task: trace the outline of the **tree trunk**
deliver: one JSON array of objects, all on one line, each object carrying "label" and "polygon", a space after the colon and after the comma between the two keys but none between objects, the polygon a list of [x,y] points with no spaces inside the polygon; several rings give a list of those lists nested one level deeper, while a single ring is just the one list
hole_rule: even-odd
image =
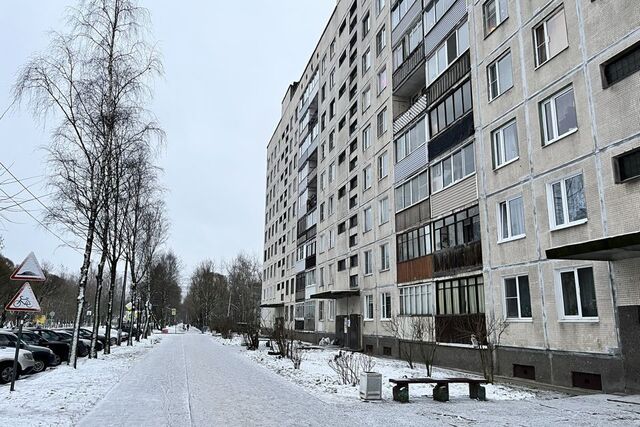
[{"label": "tree trunk", "polygon": [[90,357],[93,358],[97,358],[97,353],[96,346],[98,338],[98,331],[100,323],[100,307],[103,284],[103,278],[104,268],[107,257],[107,253],[104,246],[99,263],[96,278],[96,291],[94,305],[94,310]]},{"label": "tree trunk", "polygon": [[76,314],[74,321],[73,338],[68,362],[74,369],[77,368],[77,351],[79,336],[79,330],[84,306],[86,286],[88,278],[88,271],[90,263],[94,237],[95,225],[95,219],[97,216],[97,208],[93,208],[93,211],[89,223],[82,266],[80,272],[80,276],[78,280],[78,290]]},{"label": "tree trunk", "polygon": [[122,282],[122,291],[121,295],[120,308],[118,326],[118,334],[117,343],[119,347],[121,344],[122,328],[126,296],[126,286],[127,276],[128,260],[129,259],[125,258],[125,265],[124,274]]}]

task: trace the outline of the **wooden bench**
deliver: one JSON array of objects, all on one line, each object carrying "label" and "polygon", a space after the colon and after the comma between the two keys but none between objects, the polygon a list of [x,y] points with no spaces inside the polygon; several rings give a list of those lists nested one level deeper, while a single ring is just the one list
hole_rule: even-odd
[{"label": "wooden bench", "polygon": [[486,379],[470,378],[444,378],[438,379],[427,377],[423,378],[410,378],[390,379],[389,382],[394,384],[393,391],[393,401],[405,402],[409,402],[409,384],[436,384],[433,391],[433,400],[445,402],[449,400],[449,384],[461,383],[465,383],[469,385],[469,395],[471,399],[486,400],[486,389],[481,385],[487,383]]}]

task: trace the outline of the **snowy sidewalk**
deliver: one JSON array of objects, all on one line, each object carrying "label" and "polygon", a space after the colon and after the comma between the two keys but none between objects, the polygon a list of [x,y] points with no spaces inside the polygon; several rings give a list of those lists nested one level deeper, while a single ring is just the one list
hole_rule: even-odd
[{"label": "snowy sidewalk", "polygon": [[589,426],[640,425],[640,404],[607,401],[617,396],[596,395],[566,398],[479,402],[465,399],[445,403],[435,402],[428,397],[415,399],[409,404],[400,404],[390,400],[374,403],[361,402],[355,399],[345,400],[341,403],[293,383],[248,357],[246,349],[235,345],[225,345],[208,335],[190,333],[181,335],[165,336],[161,344],[131,370],[128,374],[80,424],[84,426],[203,426],[322,426],[451,425],[489,425],[493,426],[552,425]]}]

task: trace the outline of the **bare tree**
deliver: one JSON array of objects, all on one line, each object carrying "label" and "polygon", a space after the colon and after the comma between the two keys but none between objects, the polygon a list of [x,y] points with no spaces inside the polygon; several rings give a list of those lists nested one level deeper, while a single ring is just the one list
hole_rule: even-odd
[{"label": "bare tree", "polygon": [[479,316],[469,317],[465,323],[461,326],[462,332],[469,335],[471,343],[478,353],[484,377],[490,383],[494,383],[496,359],[497,356],[496,351],[500,344],[501,339],[509,324],[504,319],[493,316],[485,315]]},{"label": "bare tree", "polygon": [[84,242],[84,254],[78,282],[78,295],[70,362],[76,368],[78,332],[83,312],[88,274],[99,216],[105,205],[105,196],[108,192],[108,166],[112,159],[112,151],[119,129],[134,118],[142,118],[147,114],[142,108],[149,94],[147,79],[161,71],[160,63],[154,50],[145,40],[144,25],[148,16],[146,10],[136,6],[134,0],[86,0],[70,12],[68,21],[70,29],[67,34],[55,33],[46,54],[34,57],[20,73],[14,91],[16,100],[27,99],[35,115],[42,118],[53,112],[61,121],[53,132],[51,144],[48,148],[51,170],[51,184],[57,205],[50,209],[49,220],[72,229]]}]

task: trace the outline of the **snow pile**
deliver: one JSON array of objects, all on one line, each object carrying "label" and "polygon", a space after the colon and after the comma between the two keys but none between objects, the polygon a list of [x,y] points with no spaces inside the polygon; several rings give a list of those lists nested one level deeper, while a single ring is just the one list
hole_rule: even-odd
[{"label": "snow pile", "polygon": [[8,385],[0,386],[0,425],[13,425],[19,421],[19,425],[32,426],[46,426],[55,425],[60,426],[73,425],[84,415],[116,384],[135,362],[144,356],[160,338],[152,335],[148,340],[142,340],[131,347],[112,347],[112,353],[108,355],[99,354],[99,359],[79,358],[76,370],[65,364],[49,369],[37,375],[23,376],[16,384],[16,390],[10,393]]},{"label": "snow pile", "polygon": [[[268,354],[269,349],[262,345],[259,350],[244,352],[247,356],[259,364],[275,372],[279,375],[303,387],[316,396],[323,399],[334,399],[341,402],[359,400],[359,390],[357,386],[339,384],[338,375],[328,366],[328,361],[333,359],[339,350],[332,348],[315,348],[304,351],[303,359],[300,369],[294,369],[291,360]],[[376,357],[372,357],[375,364],[373,371],[383,374],[383,399],[392,399],[392,384],[388,382],[390,378],[417,377],[428,377],[424,365],[418,366],[414,363],[414,369],[410,369],[405,361]],[[558,397],[558,394],[546,392],[520,387],[497,384],[487,384],[486,389],[487,399],[498,401],[527,400],[541,398]],[[413,384],[409,387],[410,399],[432,397],[433,384]],[[449,388],[451,400],[462,399],[469,400],[469,389],[467,384],[451,384]],[[432,378],[461,377],[475,377],[468,374],[446,369],[434,368],[432,374]],[[224,345],[240,345],[237,340],[225,340],[219,337],[213,337]]]}]

